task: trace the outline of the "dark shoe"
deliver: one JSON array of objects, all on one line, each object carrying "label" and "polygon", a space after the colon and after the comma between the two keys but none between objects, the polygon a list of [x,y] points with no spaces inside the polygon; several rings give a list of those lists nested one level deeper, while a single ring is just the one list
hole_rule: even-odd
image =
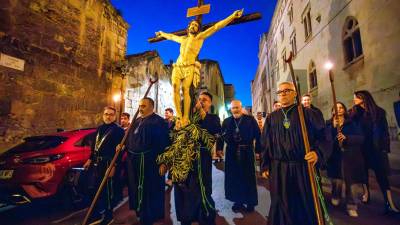
[{"label": "dark shoe", "polygon": [[395,208],[391,207],[390,203],[389,202],[385,202],[384,209],[384,215],[391,214],[396,214],[400,212]]},{"label": "dark shoe", "polygon": [[393,200],[391,191],[390,190],[386,190],[386,192],[384,192],[384,199],[385,203],[384,210],[384,214],[389,214],[396,213],[394,214],[400,213],[400,212],[399,208],[398,210]]},{"label": "dark shoe", "polygon": [[249,213],[254,212],[255,208],[255,206],[251,205],[247,205],[246,209],[247,210],[245,211]]},{"label": "dark shoe", "polygon": [[232,207],[232,211],[235,212],[239,211],[245,208],[243,204],[235,203],[234,204]]}]

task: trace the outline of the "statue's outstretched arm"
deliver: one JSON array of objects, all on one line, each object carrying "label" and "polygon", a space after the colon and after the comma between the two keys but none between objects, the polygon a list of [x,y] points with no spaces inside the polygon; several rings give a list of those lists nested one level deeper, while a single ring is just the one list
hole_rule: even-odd
[{"label": "statue's outstretched arm", "polygon": [[205,39],[207,38],[219,30],[225,27],[226,26],[235,19],[241,17],[243,13],[243,8],[242,10],[238,10],[234,11],[231,15],[226,18],[225,19],[218,22],[206,30],[198,34],[198,38],[202,38]]},{"label": "statue's outstretched arm", "polygon": [[169,33],[166,33],[162,31],[158,31],[157,33],[156,31],[156,36],[158,37],[162,37],[168,40],[171,40],[176,42],[181,43],[183,38],[179,36]]}]

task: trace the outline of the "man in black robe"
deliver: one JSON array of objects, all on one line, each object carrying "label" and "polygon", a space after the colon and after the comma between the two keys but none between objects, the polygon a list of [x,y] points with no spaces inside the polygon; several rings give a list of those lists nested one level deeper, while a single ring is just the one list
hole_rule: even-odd
[{"label": "man in black robe", "polygon": [[271,204],[268,219],[268,225],[312,225],[317,224],[317,219],[313,199],[311,185],[307,167],[308,165],[315,166],[317,160],[320,164],[323,160],[323,156],[322,152],[330,152],[331,144],[327,139],[326,135],[325,125],[316,111],[303,107],[305,116],[305,120],[308,132],[310,145],[310,152],[306,154],[302,135],[299,116],[297,106],[295,102],[296,93],[293,83],[288,82],[284,82],[279,85],[278,93],[279,101],[282,105],[282,109],[272,112],[265,122],[262,142],[265,146],[262,169],[264,177],[269,175],[270,186]]},{"label": "man in black robe", "polygon": [[140,219],[142,225],[150,225],[159,220],[164,218],[164,196],[165,188],[164,177],[159,174],[159,170],[156,161],[158,155],[162,153],[169,142],[168,131],[167,124],[164,119],[153,112],[154,108],[154,101],[150,98],[143,98],[139,104],[139,109],[140,117],[134,123],[129,131],[126,143],[126,149],[128,153],[127,167],[128,173],[128,180],[129,202],[130,209],[134,210]]},{"label": "man in black robe", "polygon": [[[255,151],[258,155],[261,150],[260,139],[260,130],[254,117],[242,114],[242,103],[237,100],[231,101],[231,108],[232,116],[225,119],[222,125],[222,132],[224,139],[227,144],[226,150],[225,171],[225,198],[235,203],[231,209],[235,212],[239,210],[244,209],[249,212],[254,211],[254,207],[258,204],[258,200],[256,180],[255,163]],[[246,208],[242,205],[246,203]]]},{"label": "man in black robe", "polygon": [[[117,146],[121,141],[124,135],[124,130],[115,123],[116,117],[116,110],[112,107],[105,107],[103,111],[103,124],[96,129],[95,138],[91,147],[91,153],[90,157],[86,162],[83,167],[88,170],[89,178],[89,186],[93,186],[95,192],[99,186],[111,161],[114,156]],[[113,218],[113,208],[115,205],[113,199],[113,176],[115,172],[114,168],[111,172],[106,184],[100,195],[93,212],[89,220],[90,222],[101,221],[100,224],[109,224]]]},{"label": "man in black robe", "polygon": [[[200,150],[200,158],[193,163],[193,169],[188,175],[186,182],[174,185],[175,202],[177,218],[181,223],[183,225],[187,225],[197,221],[201,225],[214,225],[216,216],[215,207],[215,203],[211,196],[212,192],[212,159],[211,150],[206,148],[203,144]],[[207,130],[211,135],[216,135],[221,133],[221,126],[219,117],[217,115],[208,113],[212,104],[212,95],[207,92],[202,92],[199,97],[196,109],[200,111],[202,118],[200,122],[200,127]],[[217,140],[217,153],[221,154],[223,147],[223,142],[219,137]]]}]

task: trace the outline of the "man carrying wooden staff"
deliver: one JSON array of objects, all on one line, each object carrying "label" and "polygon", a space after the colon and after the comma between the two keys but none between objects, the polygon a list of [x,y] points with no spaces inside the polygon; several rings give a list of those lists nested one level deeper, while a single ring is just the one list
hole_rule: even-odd
[{"label": "man carrying wooden staff", "polygon": [[[116,109],[112,107],[108,106],[104,108],[102,117],[103,119],[103,124],[97,128],[93,145],[91,147],[91,153],[90,157],[83,166],[89,173],[90,184],[97,188],[104,178],[107,169],[110,165],[115,153],[116,146],[120,143],[124,135],[123,129],[115,123],[116,119]],[[101,224],[109,224],[113,219],[113,208],[115,205],[113,199],[113,177],[115,169],[113,166],[112,172],[107,176],[108,178],[104,189],[100,193],[98,201],[94,208],[94,212],[88,222],[97,222]]]},{"label": "man carrying wooden staff", "polygon": [[279,85],[277,93],[282,108],[273,112],[267,118],[264,125],[264,130],[269,132],[263,132],[264,153],[262,169],[264,177],[269,177],[270,183],[271,206],[268,217],[268,225],[320,225],[321,221],[317,217],[317,213],[310,180],[310,175],[308,169],[308,164],[313,167],[323,159],[323,151],[330,147],[329,142],[324,134],[325,132],[325,126],[323,122],[313,110],[303,107],[309,142],[311,151],[307,154],[303,138],[304,133],[301,128],[298,106],[295,101],[297,93],[294,84],[290,82],[284,82]]}]

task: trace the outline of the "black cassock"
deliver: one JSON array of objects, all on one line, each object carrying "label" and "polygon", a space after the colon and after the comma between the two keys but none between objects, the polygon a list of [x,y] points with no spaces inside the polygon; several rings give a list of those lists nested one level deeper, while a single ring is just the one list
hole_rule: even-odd
[{"label": "black cassock", "polygon": [[[263,170],[269,169],[270,173],[269,180],[270,184],[271,206],[268,217],[268,225],[313,225],[317,223],[309,176],[307,168],[307,163],[304,159],[305,153],[305,149],[301,131],[301,127],[296,104],[273,112],[270,114],[265,123],[262,139],[265,149],[263,157]],[[319,157],[318,162],[320,164],[324,162],[327,154],[331,152],[331,142],[323,121],[318,113],[314,110],[303,107],[305,116],[311,150],[315,150]],[[288,129],[283,125],[286,120],[285,124]],[[286,114],[287,120],[284,119]]]},{"label": "black cassock", "polygon": [[[212,192],[212,157],[209,150],[204,147],[200,148],[200,160],[193,161],[193,170],[189,172],[187,179],[184,183],[174,185],[175,202],[177,218],[181,223],[185,224],[197,221],[201,224],[205,224],[210,225],[215,224],[215,218],[216,214],[215,209],[215,203],[211,196]],[[207,114],[204,120],[200,120],[200,127],[207,130],[210,134],[215,135],[221,133],[221,126],[219,116],[212,114]],[[217,150],[222,150],[223,146],[223,142],[221,139],[217,139]],[[202,196],[201,187],[201,183],[203,183],[204,189],[204,196]],[[201,176],[199,173],[199,165],[200,166]]]},{"label": "black cassock", "polygon": [[[93,197],[101,183],[107,169],[108,168],[115,153],[117,145],[120,143],[124,135],[124,130],[115,123],[109,124],[103,124],[97,128],[91,147],[91,153],[90,158],[92,162],[89,168],[88,173],[88,180],[87,180],[89,189],[93,189],[92,190]],[[113,177],[107,179],[106,184],[99,197],[98,201],[94,210],[95,213],[100,214],[104,211],[105,217],[112,217],[112,210],[115,205],[113,201],[113,197],[112,193],[113,187]]]},{"label": "black cassock", "polygon": [[130,209],[135,210],[143,224],[151,224],[160,219],[164,218],[164,200],[165,184],[164,177],[159,175],[159,167],[156,161],[157,156],[162,153],[169,142],[168,127],[164,119],[155,114],[142,118],[138,118],[130,130],[128,136],[126,143],[126,148],[128,152],[127,168],[128,176],[129,203]]},{"label": "black cassock", "polygon": [[261,147],[259,139],[260,137],[260,131],[256,120],[252,116],[242,115],[241,117],[236,119],[232,117],[225,119],[222,125],[222,131],[224,139],[227,144],[226,150],[225,173],[225,193],[226,199],[239,204],[246,204],[249,206],[254,206],[258,204],[258,200],[256,183],[255,162],[254,152],[260,153]]}]

